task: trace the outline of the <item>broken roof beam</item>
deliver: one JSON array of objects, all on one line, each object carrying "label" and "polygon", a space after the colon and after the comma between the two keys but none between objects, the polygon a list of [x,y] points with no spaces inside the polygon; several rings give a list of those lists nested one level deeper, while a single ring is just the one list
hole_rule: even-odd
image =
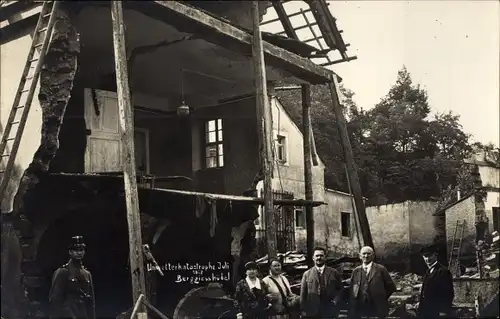
[{"label": "broken roof beam", "polygon": [[286,33],[289,38],[296,39],[298,40],[298,37],[293,27],[284,7],[283,8],[283,3],[278,0],[276,1],[276,0],[271,2],[281,22]]},{"label": "broken roof beam", "polygon": [[[123,3],[125,7],[138,11],[154,19],[156,19],[173,26],[182,32],[193,33],[202,36],[207,41],[225,48],[250,56],[252,51],[252,35],[228,22],[223,20],[195,7],[176,1],[161,1],[143,2],[132,1]],[[307,59],[299,56],[284,49],[264,41],[263,44],[266,64],[286,71],[292,75],[298,78],[314,84],[322,84],[329,83],[333,72],[325,68],[319,66]]]}]

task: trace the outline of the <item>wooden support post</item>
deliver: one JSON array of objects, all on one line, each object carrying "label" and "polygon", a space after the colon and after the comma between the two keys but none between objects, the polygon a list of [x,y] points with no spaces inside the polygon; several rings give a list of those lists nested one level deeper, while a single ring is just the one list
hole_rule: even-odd
[{"label": "wooden support post", "polygon": [[347,129],[346,121],[343,112],[339,99],[337,91],[337,81],[336,76],[334,73],[331,78],[331,82],[329,83],[333,106],[337,122],[339,132],[344,152],[349,181],[351,185],[356,207],[357,216],[359,220],[360,229],[363,239],[363,245],[375,248],[373,242],[367,217],[359,180]]},{"label": "wooden support post", "polygon": [[[362,247],[361,240],[359,232],[359,227],[358,222],[359,224],[359,218],[357,218],[358,214],[357,213],[356,207],[354,199],[352,195],[352,187],[351,187],[349,178],[347,178],[348,187],[350,198],[351,203],[354,215],[354,221],[357,239],[359,248],[360,251]],[[346,175],[347,177],[348,173],[346,165],[344,165]]]},{"label": "wooden support post", "polygon": [[[313,200],[312,179],[312,169],[311,146],[311,120],[310,116],[311,96],[311,89],[309,84],[303,84],[301,89],[302,103],[303,135],[304,171],[305,193],[305,200]],[[305,207],[306,217],[306,227],[307,235],[306,239],[307,247],[307,259],[310,266],[314,265],[313,264],[314,234],[314,224],[313,207],[309,205]]]},{"label": "wooden support post", "polygon": [[255,77],[257,115],[262,138],[261,157],[261,164],[263,169],[264,179],[263,183],[264,193],[264,210],[266,225],[266,234],[268,246],[268,253],[269,257],[274,257],[277,255],[276,234],[275,230],[273,198],[272,186],[273,158],[271,149],[272,137],[271,139],[272,129],[271,120],[272,116],[267,89],[266,73],[264,59],[263,45],[260,27],[259,1],[253,1],[252,7],[253,29],[253,44],[252,49]]},{"label": "wooden support post", "polygon": [[[111,9],[113,32],[113,41],[115,60],[117,88],[118,102],[120,117],[120,123],[122,138],[122,155],[124,170],[124,179],[125,195],[129,236],[129,246],[130,268],[132,280],[132,300],[138,300],[142,294],[146,294],[145,283],[142,245],[141,228],[139,210],[134,149],[134,140],[133,136],[134,130],[128,78],[125,38],[125,31],[122,6],[122,1],[111,1]],[[138,318],[145,318],[144,311],[139,310]]]}]

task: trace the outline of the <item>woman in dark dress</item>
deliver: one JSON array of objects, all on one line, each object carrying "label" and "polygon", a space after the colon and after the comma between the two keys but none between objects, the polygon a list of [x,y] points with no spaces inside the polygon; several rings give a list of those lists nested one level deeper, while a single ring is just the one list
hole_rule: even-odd
[{"label": "woman in dark dress", "polygon": [[249,262],[245,265],[246,277],[238,282],[236,286],[235,299],[235,305],[238,311],[237,319],[264,319],[267,317],[267,313],[271,305],[272,296],[269,292],[268,286],[263,281],[257,277],[258,271],[258,265],[254,262]]}]

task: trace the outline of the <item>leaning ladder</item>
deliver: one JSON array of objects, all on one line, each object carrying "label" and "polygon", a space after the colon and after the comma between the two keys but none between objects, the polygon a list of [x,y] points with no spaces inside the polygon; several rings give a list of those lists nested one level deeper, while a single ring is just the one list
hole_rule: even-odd
[{"label": "leaning ladder", "polygon": [[[7,122],[3,134],[0,144],[1,164],[0,201],[2,201],[13,170],[14,164],[33,98],[42,64],[46,53],[55,21],[54,16],[58,6],[58,1],[45,1],[42,6],[37,25],[34,31],[32,42],[27,59]],[[12,142],[9,152],[6,144]]]},{"label": "leaning ladder", "polygon": [[454,277],[458,276],[459,272],[461,248],[462,248],[463,239],[465,228],[466,222],[464,219],[463,221],[457,220],[456,226],[453,238],[451,245],[449,263],[449,269],[451,273],[452,273]]}]

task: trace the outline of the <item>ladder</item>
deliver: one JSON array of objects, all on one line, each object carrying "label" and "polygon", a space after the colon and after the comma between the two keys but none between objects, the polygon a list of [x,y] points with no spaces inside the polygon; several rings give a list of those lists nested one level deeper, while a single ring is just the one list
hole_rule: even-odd
[{"label": "ladder", "polygon": [[449,269],[453,276],[456,277],[460,274],[460,257],[463,240],[464,233],[465,229],[466,221],[457,220],[456,226],[454,234],[451,245],[449,263]]},{"label": "ladder", "polygon": [[[54,16],[58,6],[58,1],[44,1],[42,7],[36,27],[34,31],[32,42],[27,59],[13,103],[8,120],[6,124],[0,144],[1,181],[0,184],[0,203],[4,198],[5,192],[11,176],[22,136],[25,126],[41,68],[48,46],[55,21]],[[12,142],[9,151],[6,144]]]}]

